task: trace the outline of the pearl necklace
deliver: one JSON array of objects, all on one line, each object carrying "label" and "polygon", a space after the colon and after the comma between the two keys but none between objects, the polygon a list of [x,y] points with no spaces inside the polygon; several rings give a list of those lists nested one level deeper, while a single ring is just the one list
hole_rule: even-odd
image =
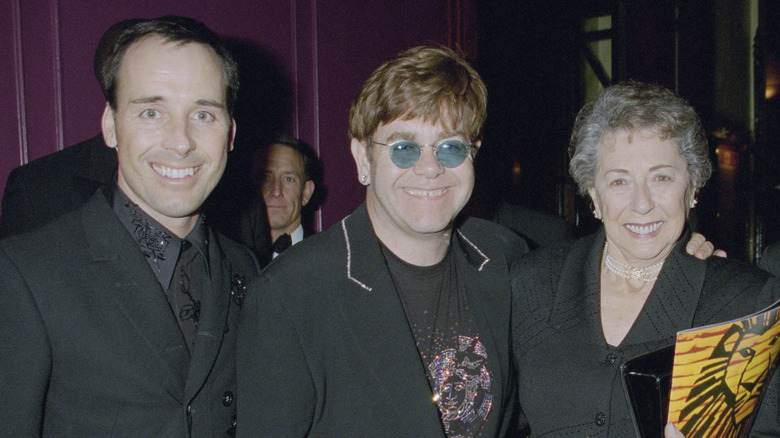
[{"label": "pearl necklace", "polygon": [[656,280],[664,262],[662,261],[650,266],[642,268],[636,268],[620,262],[608,254],[608,243],[605,241],[604,252],[604,258],[606,267],[615,274],[620,277],[631,280],[638,280],[647,282]]}]

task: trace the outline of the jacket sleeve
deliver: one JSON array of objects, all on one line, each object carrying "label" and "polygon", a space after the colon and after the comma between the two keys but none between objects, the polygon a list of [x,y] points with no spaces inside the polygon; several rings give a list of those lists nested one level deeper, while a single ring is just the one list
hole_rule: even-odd
[{"label": "jacket sleeve", "polygon": [[32,218],[27,218],[27,212],[31,211],[31,208],[22,174],[18,167],[10,173],[6,182],[2,202],[2,215],[0,215],[0,237],[5,237],[19,233],[27,229]]},{"label": "jacket sleeve", "polygon": [[0,246],[0,436],[18,436],[33,437],[41,435],[44,403],[51,367],[51,359],[47,333],[37,304],[25,280],[17,267]]},{"label": "jacket sleeve", "polygon": [[284,291],[278,290],[262,276],[250,286],[239,320],[237,354],[237,375],[238,383],[237,406],[237,437],[271,436],[302,437],[307,435],[312,426],[316,403],[316,391],[306,358],[293,319],[284,305]]}]

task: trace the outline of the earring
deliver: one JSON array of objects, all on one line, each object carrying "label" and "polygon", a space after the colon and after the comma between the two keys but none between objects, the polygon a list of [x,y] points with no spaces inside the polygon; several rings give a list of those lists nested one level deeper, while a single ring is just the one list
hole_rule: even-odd
[{"label": "earring", "polygon": [[601,215],[597,212],[599,211],[593,210],[593,215],[597,220],[601,220]]},{"label": "earring", "polygon": [[692,209],[696,206],[698,201],[694,198],[691,202],[690,208]]},{"label": "earring", "polygon": [[366,175],[362,175],[360,178],[360,180],[361,184],[365,185],[367,180],[367,179]]}]

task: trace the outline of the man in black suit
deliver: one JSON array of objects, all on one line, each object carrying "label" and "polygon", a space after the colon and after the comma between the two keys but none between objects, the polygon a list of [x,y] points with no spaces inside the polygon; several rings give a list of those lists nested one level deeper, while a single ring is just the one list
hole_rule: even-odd
[{"label": "man in black suit", "polygon": [[255,153],[252,172],[257,191],[263,198],[267,214],[272,244],[272,257],[276,257],[290,246],[299,242],[313,233],[309,223],[304,223],[304,218],[310,214],[312,209],[307,209],[316,191],[321,191],[320,164],[318,157],[309,144],[285,134],[278,134],[267,147],[260,149]]},{"label": "man in black suit", "polygon": [[238,309],[243,300],[245,285],[260,269],[252,252],[211,229],[201,214],[201,206],[222,175],[235,130],[232,112],[238,82],[235,64],[217,35],[196,20],[171,16],[136,22],[121,31],[102,66],[101,85],[107,100],[102,120],[103,139],[117,153],[116,181],[99,189],[82,206],[32,231],[0,241],[0,406],[0,436],[229,436],[235,425],[235,338]]},{"label": "man in black suit", "polygon": [[473,436],[497,436],[506,434],[514,418],[514,381],[509,360],[509,294],[508,271],[510,263],[528,250],[524,241],[508,229],[485,220],[457,217],[472,192],[474,177],[473,158],[479,147],[485,112],[486,88],[476,72],[450,49],[419,46],[382,65],[368,80],[350,110],[351,148],[360,181],[367,188],[365,204],[331,228],[304,240],[273,261],[250,290],[240,321],[237,365],[239,382],[239,436]]}]

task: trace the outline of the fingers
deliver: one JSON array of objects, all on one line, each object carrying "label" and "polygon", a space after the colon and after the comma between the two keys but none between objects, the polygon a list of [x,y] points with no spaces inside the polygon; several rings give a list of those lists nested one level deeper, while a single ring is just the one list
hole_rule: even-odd
[{"label": "fingers", "polygon": [[711,256],[714,252],[714,246],[710,241],[706,241],[695,251],[694,256],[699,259],[704,260]]},{"label": "fingers", "polygon": [[693,232],[686,246],[686,252],[691,255],[699,259],[704,260],[713,255],[726,258],[728,254],[723,250],[715,250],[714,245],[705,238],[702,234]]},{"label": "fingers", "polygon": [[667,423],[664,429],[664,438],[685,438],[685,436],[676,428],[674,424],[670,422],[671,423]]}]

